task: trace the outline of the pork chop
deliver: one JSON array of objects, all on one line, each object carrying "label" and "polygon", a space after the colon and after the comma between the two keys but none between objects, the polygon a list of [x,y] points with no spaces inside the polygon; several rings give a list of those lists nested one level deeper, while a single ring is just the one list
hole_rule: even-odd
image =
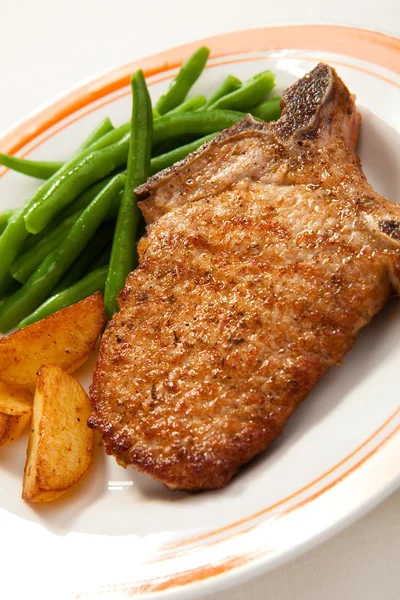
[{"label": "pork chop", "polygon": [[399,290],[400,256],[400,208],[375,193],[364,176],[355,149],[359,120],[354,100],[332,67],[322,63],[283,93],[281,120],[273,124],[262,124],[248,116],[177,165],[157,175],[137,189],[149,236],[140,243],[140,265],[129,277],[119,297],[120,309],[104,332],[91,392],[93,411],[88,423],[102,432],[107,452],[116,456],[119,463],[145,472],[170,488],[193,491],[223,487],[242,466],[280,435],[289,417],[328,368],[336,364],[351,347],[360,329],[383,307],[393,289]]}]

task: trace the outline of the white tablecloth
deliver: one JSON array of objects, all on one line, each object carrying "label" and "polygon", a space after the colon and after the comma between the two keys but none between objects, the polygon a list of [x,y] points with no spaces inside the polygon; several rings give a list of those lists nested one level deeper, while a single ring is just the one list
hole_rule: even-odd
[{"label": "white tablecloth", "polygon": [[[0,133],[59,94],[88,78],[119,65],[194,39],[233,30],[283,23],[338,23],[380,30],[400,36],[400,4],[392,0],[307,0],[280,0],[276,2],[261,0],[137,0],[69,0],[63,3],[52,0],[0,0],[0,46],[1,66]],[[368,515],[339,535],[299,558],[251,582],[231,590],[214,594],[215,600],[373,600],[398,600],[400,596],[400,491]]]}]

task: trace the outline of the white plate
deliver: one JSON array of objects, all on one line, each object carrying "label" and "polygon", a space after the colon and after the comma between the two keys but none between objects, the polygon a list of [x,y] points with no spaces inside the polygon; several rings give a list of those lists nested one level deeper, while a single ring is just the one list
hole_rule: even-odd
[{"label": "white plate", "polygon": [[[400,420],[398,384],[400,313],[394,301],[362,333],[340,368],[332,368],[290,420],[283,436],[251,464],[223,490],[196,495],[169,492],[148,477],[120,467],[98,447],[93,468],[76,488],[51,506],[31,506],[20,499],[27,437],[0,450],[0,523],[1,541],[2,589],[7,591],[7,599],[31,597],[31,586],[40,591],[41,600],[60,599],[119,598],[137,595],[143,598],[196,598],[274,567],[357,518],[392,491],[399,482]],[[243,79],[267,67],[276,72],[279,92],[322,60],[332,64],[354,94],[363,117],[360,152],[366,174],[377,191],[394,202],[400,202],[400,73],[400,47],[396,40],[372,32],[328,26],[308,26],[242,32],[205,41],[214,51],[210,64],[192,92],[208,94],[229,72]],[[52,160],[65,159],[103,115],[109,115],[116,126],[128,119],[131,108],[127,76],[138,64],[122,68],[71,93],[8,133],[0,143],[1,151],[22,150],[21,155]],[[142,61],[154,99],[164,91],[179,64],[200,42]],[[36,182],[7,170],[0,178],[0,209],[19,205],[36,186]],[[93,362],[80,371],[81,382],[89,384]]]}]

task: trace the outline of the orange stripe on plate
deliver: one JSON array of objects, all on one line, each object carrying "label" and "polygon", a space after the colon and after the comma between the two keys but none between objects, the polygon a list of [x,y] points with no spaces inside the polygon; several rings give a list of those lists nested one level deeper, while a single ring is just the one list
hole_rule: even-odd
[{"label": "orange stripe on plate", "polygon": [[371,31],[348,27],[329,25],[305,25],[301,26],[273,27],[236,32],[193,42],[123,66],[71,92],[53,104],[17,127],[4,137],[0,145],[0,152],[14,153],[30,141],[64,118],[105,96],[115,92],[128,85],[131,73],[141,67],[144,71],[147,78],[180,66],[190,53],[197,49],[200,43],[210,46],[212,59],[237,53],[268,51],[287,49],[303,49],[338,53],[364,60],[388,69],[400,74],[400,40],[387,35]]},{"label": "orange stripe on plate", "polygon": [[[210,564],[180,572],[174,573],[171,577],[157,578],[149,580],[145,580],[132,584],[127,584],[104,586],[98,591],[105,595],[109,592],[118,592],[131,596],[141,595],[147,593],[161,591],[190,584],[223,574],[231,570],[244,566],[249,563],[270,553],[270,549],[263,549],[244,555],[238,555],[212,565]],[[361,466],[400,431],[400,426],[395,429],[373,449],[361,459],[345,473],[340,476],[333,482],[310,497],[295,507],[288,509],[287,513],[316,499],[343,480],[350,474]],[[87,594],[81,593],[76,599],[83,600]],[[257,526],[254,526],[242,533],[246,533]]]},{"label": "orange stripe on plate", "polygon": [[287,514],[305,505],[314,500],[329,490],[342,481],[363,464],[391,439],[395,435],[400,431],[400,424],[375,448],[368,453],[354,465],[341,475],[317,492],[300,502],[295,506],[289,508],[282,514]]},{"label": "orange stripe on plate", "polygon": [[331,474],[352,458],[369,443],[392,421],[393,421],[400,412],[400,407],[375,431],[361,444],[354,450],[344,458],[324,473],[303,487],[279,501],[257,512],[252,515],[237,521],[224,527],[178,542],[165,545],[161,550],[167,550],[177,548],[187,544],[199,541],[224,532],[248,522],[269,512],[279,507],[312,487]]},{"label": "orange stripe on plate", "polygon": [[[130,89],[118,95],[115,95],[81,113],[77,116],[67,121],[44,137],[26,151],[21,153],[21,157],[26,157],[33,151],[40,146],[46,141],[79,120],[103,107],[131,94]],[[344,62],[335,60],[328,61],[332,64],[343,66],[369,74],[397,87],[400,87],[400,84],[387,77],[375,72],[370,69],[356,65],[350,65]],[[242,59],[232,59],[208,65],[206,65],[206,69],[211,68],[215,68],[224,65],[235,64],[239,62],[249,62],[259,60],[275,60],[267,56],[258,56],[256,57],[246,57]],[[302,56],[296,55],[296,57],[286,57],[285,60],[302,60],[309,61],[316,60],[316,57],[308,56]],[[148,86],[173,78],[171,74],[148,83]],[[6,174],[10,169],[5,167],[0,173],[0,178]]]}]

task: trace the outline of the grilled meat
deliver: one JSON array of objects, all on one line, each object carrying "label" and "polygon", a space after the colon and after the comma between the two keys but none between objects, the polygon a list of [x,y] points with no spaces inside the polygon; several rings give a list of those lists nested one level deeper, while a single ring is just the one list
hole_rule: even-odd
[{"label": "grilled meat", "polygon": [[148,224],[148,236],[140,244],[140,266],[129,276],[119,299],[120,312],[115,315],[104,334],[91,392],[93,411],[89,424],[102,432],[108,453],[115,455],[119,463],[144,471],[170,488],[193,491],[223,487],[241,467],[283,432],[286,421],[321,376],[348,351],[360,329],[383,307],[393,288],[399,290],[400,254],[400,208],[375,193],[367,182],[355,151],[359,120],[353,98],[332,67],[322,63],[283,93],[282,118],[275,124],[261,124],[248,116],[180,163],[155,176],[136,191],[144,199],[139,204]]}]

